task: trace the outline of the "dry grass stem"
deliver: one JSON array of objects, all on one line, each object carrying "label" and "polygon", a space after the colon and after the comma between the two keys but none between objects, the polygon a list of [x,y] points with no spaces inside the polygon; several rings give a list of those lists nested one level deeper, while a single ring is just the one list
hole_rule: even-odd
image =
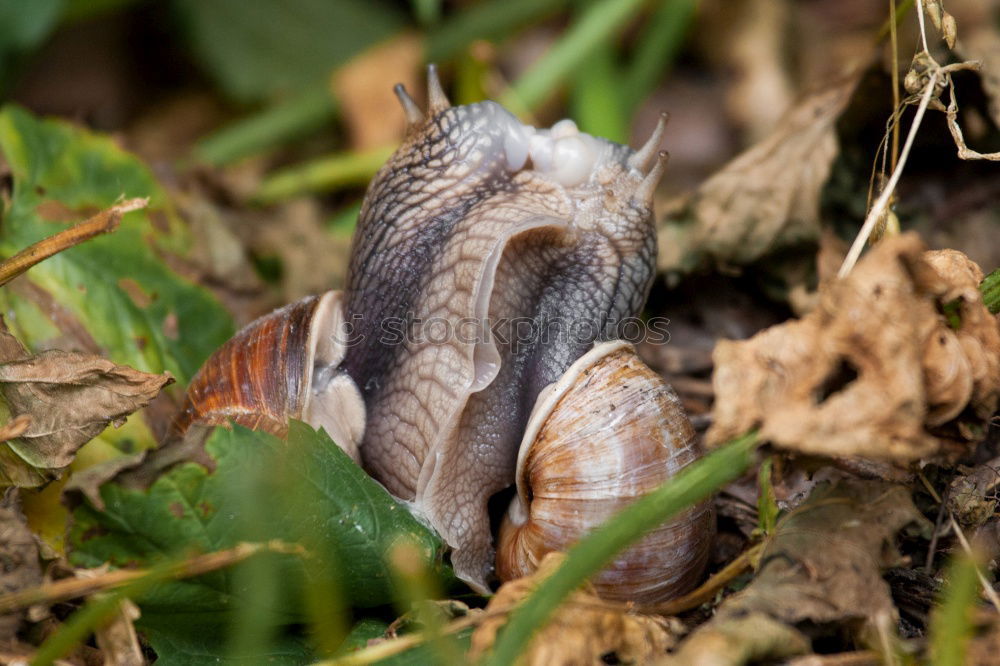
[{"label": "dry grass stem", "polygon": [[920,126],[938,80],[940,69],[935,69],[932,73],[925,88],[902,150],[900,154],[898,163],[885,187],[870,210],[862,227],[855,239],[838,273],[839,278],[846,277],[858,260],[867,240],[886,209],[889,201],[894,192],[909,155],[910,150]]},{"label": "dry grass stem", "polygon": [[[116,588],[148,575],[151,571],[147,569],[118,569],[101,574],[92,578],[68,578],[41,585],[37,587],[0,596],[0,615],[37,604],[54,604]],[[170,566],[169,578],[176,579],[197,576],[239,563],[260,552],[274,552],[290,554],[303,554],[301,547],[277,541],[263,543],[241,543],[229,549],[196,556]]]},{"label": "dry grass stem", "polygon": [[[985,594],[996,610],[1000,611],[1000,597],[983,574],[979,565],[975,563],[975,568],[976,574]],[[949,516],[952,528],[955,532],[957,538],[963,550],[970,559],[975,562],[976,558],[971,546],[959,524],[955,519],[953,515]]]},{"label": "dry grass stem", "polygon": [[35,243],[0,263],[0,287],[42,261],[56,254],[102,234],[109,233],[117,229],[122,217],[125,213],[141,209],[149,204],[149,198],[134,198],[111,207],[71,227]]}]

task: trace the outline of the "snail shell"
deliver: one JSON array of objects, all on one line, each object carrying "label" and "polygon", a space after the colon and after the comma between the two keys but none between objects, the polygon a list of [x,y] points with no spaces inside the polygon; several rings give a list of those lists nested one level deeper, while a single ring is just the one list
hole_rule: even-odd
[{"label": "snail shell", "polygon": [[[521,444],[517,465],[517,492],[500,529],[497,550],[497,573],[503,581],[531,574],[547,552],[566,550],[586,533],[655,488],[700,456],[692,428],[673,389],[639,359],[631,345],[618,341],[599,344],[573,364],[563,376],[540,395]],[[624,552],[591,581],[603,598],[653,604],[681,594],[694,587],[705,567],[715,523],[710,503],[703,502],[671,518]]]},{"label": "snail shell", "polygon": [[175,435],[182,435],[194,424],[210,426],[225,425],[231,421],[246,427],[285,436],[290,418],[300,419],[316,428],[324,428],[334,441],[358,463],[360,459],[358,448],[364,433],[365,409],[360,393],[349,376],[337,368],[343,359],[348,337],[344,326],[341,291],[330,291],[320,296],[310,296],[272,312],[248,324],[209,358],[189,384],[183,408],[173,425]]}]

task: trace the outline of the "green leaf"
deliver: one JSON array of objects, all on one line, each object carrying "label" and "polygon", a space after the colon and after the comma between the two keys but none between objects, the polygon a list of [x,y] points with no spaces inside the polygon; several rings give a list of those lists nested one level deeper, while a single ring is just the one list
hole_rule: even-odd
[{"label": "green leaf", "polygon": [[21,0],[0,0],[0,54],[32,47],[45,38],[58,21],[64,0],[34,0],[28,3]]},{"label": "green leaf", "polygon": [[991,313],[995,315],[1000,313],[1000,268],[986,276],[980,285],[980,290],[983,295],[984,303]]},{"label": "green leaf", "polygon": [[228,94],[241,101],[251,101],[296,91],[327,76],[333,68],[341,64],[370,44],[389,36],[403,26],[403,16],[388,3],[374,0],[287,0],[283,2],[247,2],[243,0],[175,0],[175,7],[184,24],[196,55]]},{"label": "green leaf", "polygon": [[[76,509],[70,535],[71,561],[80,566],[147,566],[187,551],[209,552],[229,548],[243,541],[277,540],[304,545],[309,557],[267,554],[228,570],[164,584],[138,598],[143,612],[141,624],[154,623],[161,633],[177,634],[177,641],[196,640],[189,635],[196,625],[228,626],[248,608],[261,609],[254,599],[257,586],[267,588],[269,627],[304,622],[308,607],[303,600],[305,586],[323,585],[316,573],[337,577],[344,603],[363,608],[389,603],[396,595],[385,556],[398,538],[408,538],[415,544],[433,571],[442,572],[440,541],[336,446],[324,432],[316,432],[304,424],[292,422],[286,443],[270,435],[240,428],[215,430],[205,448],[216,464],[214,472],[190,462],[164,473],[148,490],[133,490],[111,483],[101,488],[104,512],[86,504]],[[278,583],[277,592],[269,582],[251,586],[239,570],[267,557]],[[180,615],[187,619],[183,625],[172,620]]]},{"label": "green leaf", "polygon": [[11,62],[14,56],[38,46],[48,36],[58,23],[64,0],[32,0],[28,3],[23,0],[0,0],[0,87],[10,82],[11,72]]},{"label": "green leaf", "polygon": [[225,666],[249,666],[266,663],[270,666],[297,666],[314,661],[315,655],[308,642],[304,637],[290,632],[281,634],[264,649],[253,654],[234,653],[221,638],[227,627],[187,620],[184,616],[175,614],[171,617],[159,616],[153,619],[144,619],[141,626],[144,634],[156,651],[158,666],[202,666],[206,664]]},{"label": "green leaf", "polygon": [[39,119],[17,106],[9,105],[0,110],[0,150],[14,177],[14,194],[0,226],[0,256],[6,257],[68,226],[63,221],[79,221],[125,197],[150,197],[149,209],[126,214],[118,231],[87,242],[44,261],[27,273],[20,287],[0,290],[0,304],[15,335],[32,350],[57,346],[98,351],[115,362],[152,373],[170,372],[184,385],[209,354],[233,334],[233,320],[211,294],[171,271],[160,256],[167,253],[184,256],[192,242],[151,173],[136,157],[120,149],[109,137],[79,129],[60,121]]}]

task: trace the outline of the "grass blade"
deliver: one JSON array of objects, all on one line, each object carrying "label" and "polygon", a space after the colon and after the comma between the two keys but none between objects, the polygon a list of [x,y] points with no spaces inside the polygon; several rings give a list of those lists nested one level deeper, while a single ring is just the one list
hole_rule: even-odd
[{"label": "grass blade", "polygon": [[940,604],[933,614],[931,626],[931,647],[932,663],[938,666],[962,666],[965,662],[965,654],[968,641],[972,634],[972,624],[971,611],[975,606],[977,598],[978,581],[975,562],[970,557],[960,556],[954,559],[949,567],[948,582],[943,593]]},{"label": "grass blade", "polygon": [[502,98],[501,103],[508,108],[522,108],[535,109],[541,104],[593,53],[596,48],[610,40],[614,35],[644,4],[643,0],[603,0],[590,6],[556,44],[528,70]]},{"label": "grass blade", "polygon": [[492,1],[471,6],[466,10],[462,11],[436,31],[430,34],[426,49],[426,58],[428,62],[442,62],[451,58],[473,41],[480,39],[501,38],[520,26],[537,20],[567,4],[567,0],[492,0]]},{"label": "grass blade", "polygon": [[625,75],[621,90],[621,102],[627,113],[632,113],[652,91],[672,65],[692,24],[698,0],[662,0],[659,8],[653,15],[649,24],[640,36],[638,45]]},{"label": "grass blade", "polygon": [[204,138],[194,148],[194,159],[213,166],[221,166],[299,137],[305,136],[323,127],[337,112],[337,106],[327,87],[325,81],[304,90],[293,97],[225,127]]}]

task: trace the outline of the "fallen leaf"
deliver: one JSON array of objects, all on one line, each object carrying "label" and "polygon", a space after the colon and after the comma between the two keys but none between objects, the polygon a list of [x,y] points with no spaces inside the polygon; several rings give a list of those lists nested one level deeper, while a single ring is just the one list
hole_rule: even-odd
[{"label": "fallen leaf", "polygon": [[[826,456],[858,456],[906,461],[933,454],[939,443],[926,428],[965,423],[989,418],[1000,399],[1000,326],[986,309],[976,286],[977,267],[959,253],[928,253],[917,235],[910,233],[880,242],[846,278],[821,285],[818,307],[802,318],[772,327],[745,341],[719,341],[714,353],[715,420],[707,435],[708,444],[717,445],[750,429],[760,428],[761,437],[783,447]],[[951,302],[960,325],[953,330],[944,313]],[[976,428],[959,428],[958,438],[972,439]]]},{"label": "fallen leaf", "polygon": [[[0,569],[0,594],[7,594],[23,589],[40,585],[42,578],[37,542],[27,526],[19,505],[17,489],[8,489],[0,502],[0,558],[2,562]],[[13,639],[27,611],[0,615],[0,642],[5,643]]]},{"label": "fallen leaf", "polygon": [[[518,661],[521,666],[554,666],[578,664],[606,663],[609,657],[615,658],[617,663],[648,663],[665,654],[676,642],[676,637],[683,632],[682,626],[663,617],[626,612],[620,606],[603,601],[597,597],[591,586],[587,585],[569,597],[544,627],[539,630]],[[474,662],[492,648],[498,632],[506,623],[506,613],[531,594],[541,581],[558,569],[565,557],[563,553],[550,553],[545,556],[534,574],[505,583],[487,605],[486,613],[505,611],[485,620],[473,633],[469,661]]]},{"label": "fallen leaf", "polygon": [[746,264],[779,247],[804,241],[815,241],[820,235],[819,207],[821,194],[838,151],[835,124],[853,94],[859,77],[857,73],[846,77],[805,98],[791,108],[771,134],[734,159],[704,183],[692,194],[674,203],[667,211],[659,227],[659,268],[665,271],[692,270],[706,258],[720,264]]},{"label": "fallen leaf", "polygon": [[[148,404],[173,378],[167,373],[160,375],[141,372],[125,366],[120,366],[97,356],[52,350],[27,359],[23,349],[9,333],[0,330],[0,349],[8,354],[0,359],[0,389],[12,413],[19,416],[28,415],[32,421],[18,438],[4,444],[24,463],[52,479],[55,470],[60,470],[72,462],[78,449],[103,431],[110,422],[120,426],[127,416]],[[8,456],[7,463],[15,460]]]},{"label": "fallen leaf", "polygon": [[681,645],[670,664],[743,664],[750,660],[779,659],[806,652],[810,647],[803,631],[809,630],[814,635],[846,628],[862,640],[872,640],[898,620],[888,585],[882,578],[882,571],[901,561],[893,542],[898,532],[913,525],[928,533],[932,526],[915,507],[906,487],[871,481],[848,480],[818,486],[806,501],[783,518],[762,552],[759,569],[751,584],[722,603],[711,620],[697,629]]}]

